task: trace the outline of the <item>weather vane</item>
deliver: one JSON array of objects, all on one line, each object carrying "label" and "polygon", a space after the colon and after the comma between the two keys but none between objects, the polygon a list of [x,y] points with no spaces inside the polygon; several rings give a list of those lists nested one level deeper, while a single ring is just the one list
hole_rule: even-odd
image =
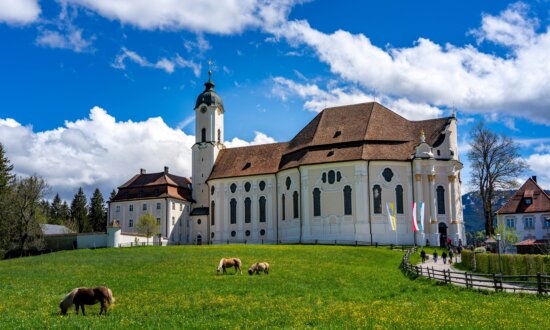
[{"label": "weather vane", "polygon": [[208,62],[209,71],[208,69],[209,80],[210,82],[211,78],[212,70],[214,63],[212,59],[209,59]]}]

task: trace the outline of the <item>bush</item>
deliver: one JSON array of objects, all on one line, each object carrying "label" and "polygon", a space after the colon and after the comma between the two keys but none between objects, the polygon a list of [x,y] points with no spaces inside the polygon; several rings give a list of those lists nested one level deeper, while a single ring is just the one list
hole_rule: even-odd
[{"label": "bush", "polygon": [[[503,274],[508,275],[535,275],[539,272],[543,274],[550,274],[550,256],[546,255],[501,255],[502,269]],[[475,253],[464,249],[461,254],[462,264],[468,269],[480,273],[499,273],[499,265],[498,254],[488,253]]]}]

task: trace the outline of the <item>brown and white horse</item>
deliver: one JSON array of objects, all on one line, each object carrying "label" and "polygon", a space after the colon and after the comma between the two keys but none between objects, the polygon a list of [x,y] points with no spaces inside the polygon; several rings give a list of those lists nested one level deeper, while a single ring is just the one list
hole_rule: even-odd
[{"label": "brown and white horse", "polygon": [[266,262],[261,262],[259,263],[255,263],[250,267],[248,271],[249,275],[251,275],[255,272],[258,276],[262,270],[265,274],[269,274],[269,264]]},{"label": "brown and white horse", "polygon": [[78,316],[78,311],[80,306],[83,315],[85,315],[84,305],[93,305],[100,302],[101,306],[100,311],[100,316],[104,311],[107,315],[107,306],[113,304],[115,300],[110,289],[109,288],[100,286],[95,288],[75,288],[64,297],[59,306],[63,315],[66,315],[68,309],[74,304],[76,307],[76,313]]},{"label": "brown and white horse", "polygon": [[235,274],[239,271],[241,275],[242,274],[241,265],[242,264],[240,259],[238,258],[222,258],[219,263],[217,270],[218,275],[222,270],[224,275],[225,273],[226,275],[226,268],[229,268],[234,267],[235,269]]}]

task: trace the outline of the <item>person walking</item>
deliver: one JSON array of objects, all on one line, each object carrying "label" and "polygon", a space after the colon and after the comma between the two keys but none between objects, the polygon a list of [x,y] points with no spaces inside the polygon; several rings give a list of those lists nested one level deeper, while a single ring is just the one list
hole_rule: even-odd
[{"label": "person walking", "polygon": [[420,255],[421,255],[422,263],[424,263],[426,259],[426,253],[422,248]]},{"label": "person walking", "polygon": [[433,257],[434,263],[437,263],[438,255],[437,251],[434,251],[433,253]]},{"label": "person walking", "polygon": [[455,248],[453,248],[449,250],[449,264],[452,264],[453,262],[453,249]]},{"label": "person walking", "polygon": [[443,261],[443,264],[446,264],[447,254],[444,250],[441,256]]}]

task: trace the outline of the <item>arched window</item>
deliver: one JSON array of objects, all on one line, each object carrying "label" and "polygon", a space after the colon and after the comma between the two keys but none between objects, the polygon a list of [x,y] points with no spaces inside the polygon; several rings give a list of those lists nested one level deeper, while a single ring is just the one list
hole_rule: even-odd
[{"label": "arched window", "polygon": [[245,187],[245,191],[248,192],[250,191],[251,187],[251,186],[250,182],[246,182],[244,186]]},{"label": "arched window", "polygon": [[251,199],[247,197],[245,200],[245,223],[250,223],[251,221]]},{"label": "arched window", "polygon": [[230,223],[232,224],[236,224],[237,203],[236,199],[232,198],[230,202]]},{"label": "arched window", "polygon": [[286,211],[285,213],[286,209],[285,196],[286,195],[282,194],[282,199],[281,197],[282,205],[282,220],[285,220],[286,218]]},{"label": "arched window", "polygon": [[331,169],[328,173],[328,182],[329,184],[333,184],[335,181],[335,172],[332,170]]},{"label": "arched window", "polygon": [[217,131],[217,142],[220,143],[221,143],[221,131],[219,128]]},{"label": "arched window", "polygon": [[201,142],[206,142],[206,129],[204,128],[202,128],[201,133]]},{"label": "arched window", "polygon": [[350,186],[345,186],[343,191],[344,197],[344,215],[352,215],[352,190]]},{"label": "arched window", "polygon": [[215,203],[213,200],[211,203],[211,208],[210,212],[211,216],[211,225],[214,226],[215,224]]},{"label": "arched window", "polygon": [[327,180],[326,176],[326,172],[325,171],[322,175],[322,182],[325,183],[326,183],[326,178]]},{"label": "arched window", "polygon": [[287,177],[286,180],[285,184],[286,184],[287,189],[288,191],[290,187],[292,182],[290,177]]},{"label": "arched window", "polygon": [[402,214],[404,213],[403,200],[403,189],[401,185],[397,185],[395,189],[396,195],[396,213],[398,214]]},{"label": "arched window", "polygon": [[373,188],[373,204],[374,202],[373,208],[374,214],[381,214],[382,212],[382,208],[381,203],[382,205],[381,198],[382,190],[380,186],[379,185],[375,185]]},{"label": "arched window", "polygon": [[263,195],[259,200],[259,222],[266,222],[266,199]]},{"label": "arched window", "polygon": [[264,190],[266,185],[264,181],[262,181],[259,183],[259,187],[262,192]]},{"label": "arched window", "polygon": [[295,218],[295,219],[299,217],[298,198],[298,193],[296,190],[293,194],[293,218]]},{"label": "arched window", "polygon": [[236,184],[234,183],[233,183],[230,185],[230,189],[232,193],[236,193],[235,192],[237,188]]},{"label": "arched window", "polygon": [[320,200],[321,192],[319,188],[315,188],[313,191],[313,202],[314,216],[321,216],[321,204]]},{"label": "arched window", "polygon": [[437,196],[437,206],[438,214],[445,214],[445,200],[444,196],[445,190],[443,187],[444,186],[438,186],[436,190]]}]

